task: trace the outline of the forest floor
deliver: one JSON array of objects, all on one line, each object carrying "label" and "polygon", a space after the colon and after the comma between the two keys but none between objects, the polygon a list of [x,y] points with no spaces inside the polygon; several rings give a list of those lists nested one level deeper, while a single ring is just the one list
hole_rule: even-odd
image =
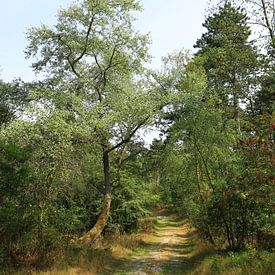
[{"label": "forest floor", "polygon": [[83,274],[115,275],[132,274],[140,275],[147,274],[151,275],[156,274],[202,274],[193,271],[198,269],[195,267],[208,255],[208,251],[198,249],[197,243],[198,239],[195,231],[189,224],[187,220],[181,219],[175,215],[167,213],[165,210],[158,212],[144,222],[146,227],[149,220],[151,223],[147,232],[125,236],[121,239],[118,237],[109,241],[109,248],[103,251],[99,245],[98,254],[89,255],[84,253],[84,258],[69,263],[70,267],[54,269],[50,271],[34,273],[41,275],[62,275],[66,274],[70,275]]},{"label": "forest floor", "polygon": [[201,240],[196,232],[190,225],[186,219],[182,219],[175,215],[166,212],[163,210],[158,212],[153,216],[144,219],[143,229],[140,233],[134,234],[125,234],[106,236],[98,246],[91,249],[78,248],[80,249],[71,251],[72,254],[65,257],[65,261],[50,270],[42,272],[18,273],[16,274],[55,275],[124,275],[130,274],[137,275],[166,275],[175,274],[206,275],[221,274],[225,275],[262,274],[275,274],[275,253],[259,252],[259,253],[252,249],[241,253],[231,253],[224,251],[218,251],[210,247]]}]

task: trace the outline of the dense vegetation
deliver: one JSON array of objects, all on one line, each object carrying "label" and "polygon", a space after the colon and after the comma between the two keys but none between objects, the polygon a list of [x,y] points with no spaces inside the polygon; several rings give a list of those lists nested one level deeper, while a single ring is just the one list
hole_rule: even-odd
[{"label": "dense vegetation", "polygon": [[[29,83],[15,80],[11,83],[0,82],[0,249],[0,266],[31,264],[37,267],[49,266],[61,251],[74,244],[92,245],[99,236],[108,232],[129,232],[136,229],[140,217],[147,215],[154,204],[161,203],[188,218],[202,236],[216,247],[237,251],[250,247],[269,250],[274,249],[275,218],[274,213],[274,118],[272,114],[274,105],[275,73],[274,7],[270,1],[225,1],[209,14],[204,24],[206,31],[195,45],[196,53],[192,56],[182,52],[172,54],[163,59],[163,67],[158,72],[145,69],[150,57],[147,52],[149,38],[136,32],[132,25],[132,13],[142,8],[136,0],[83,0],[59,12],[57,24],[52,27],[42,26],[30,29],[27,36],[29,42],[25,56],[34,58],[33,69],[41,75],[41,81]],[[160,139],[154,140],[149,149],[143,141],[144,131],[152,126],[160,132]],[[254,23],[263,26],[264,39],[251,40],[251,27],[248,12]],[[255,3],[261,7],[256,13],[252,11]]]}]

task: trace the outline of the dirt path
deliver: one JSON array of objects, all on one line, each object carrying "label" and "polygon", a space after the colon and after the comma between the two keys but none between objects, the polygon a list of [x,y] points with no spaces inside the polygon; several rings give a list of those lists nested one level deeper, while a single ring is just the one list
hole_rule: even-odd
[{"label": "dirt path", "polygon": [[144,247],[132,255],[125,263],[123,268],[119,271],[112,272],[115,274],[133,274],[137,275],[150,274],[186,274],[187,271],[192,263],[190,261],[194,253],[193,242],[194,232],[188,225],[186,221],[178,221],[174,216],[157,216],[157,221],[155,231],[152,235],[144,239]]},{"label": "dirt path", "polygon": [[[72,251],[71,258],[66,262],[47,271],[18,273],[18,274],[55,275],[127,275],[131,274],[136,275],[154,275],[156,274],[169,275],[181,274],[195,275],[206,274],[197,270],[206,254],[200,252],[197,236],[186,220],[181,220],[176,216],[163,213],[164,210],[153,217],[148,217],[148,224],[144,225],[150,225],[148,230],[152,229],[151,232],[133,235],[135,241],[133,247],[127,250],[127,238],[122,240],[122,246],[119,240],[113,239],[114,245],[102,246],[97,249],[85,250],[80,249],[77,253]],[[133,241],[130,239],[129,245]]]}]

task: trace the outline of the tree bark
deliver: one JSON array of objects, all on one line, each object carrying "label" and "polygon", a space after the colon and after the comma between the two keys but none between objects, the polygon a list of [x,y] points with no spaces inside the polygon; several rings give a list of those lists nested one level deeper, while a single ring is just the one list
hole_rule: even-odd
[{"label": "tree bark", "polygon": [[[270,21],[268,17],[268,13],[266,4],[264,0],[261,0],[262,8],[263,10],[264,20],[270,36],[271,44],[274,50],[275,48],[275,42],[274,31],[274,27],[272,27],[272,23]],[[273,14],[274,16],[274,11]],[[273,6],[274,8],[274,5]]]},{"label": "tree bark", "polygon": [[87,245],[92,245],[95,240],[100,236],[107,222],[109,216],[111,205],[112,198],[111,197],[111,192],[112,192],[111,188],[110,165],[109,155],[110,153],[131,140],[131,139],[138,130],[149,118],[148,116],[138,124],[134,127],[127,137],[123,139],[115,145],[111,147],[106,140],[102,145],[102,149],[103,155],[102,160],[104,176],[104,180],[105,194],[103,204],[103,208],[101,213],[96,223],[91,230],[86,233],[80,238],[77,240],[80,242]]},{"label": "tree bark", "polygon": [[96,223],[93,227],[92,229],[91,229],[80,238],[79,239],[80,242],[86,245],[92,245],[96,239],[100,236],[107,222],[109,216],[111,204],[111,186],[110,173],[109,154],[108,150],[104,147],[103,148],[103,156],[102,160],[103,166],[104,176],[105,194],[103,202],[103,208],[101,213]]}]

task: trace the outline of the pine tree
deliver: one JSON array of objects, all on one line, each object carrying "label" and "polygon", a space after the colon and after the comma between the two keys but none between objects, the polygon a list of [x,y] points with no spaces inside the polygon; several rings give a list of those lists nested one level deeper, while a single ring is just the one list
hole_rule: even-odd
[{"label": "pine tree", "polygon": [[239,119],[239,101],[247,98],[252,81],[252,76],[255,72],[258,65],[257,57],[257,53],[255,49],[248,40],[251,32],[247,24],[248,19],[243,9],[234,7],[230,2],[227,2],[219,8],[218,12],[213,14],[208,17],[203,25],[207,30],[197,42],[194,47],[199,49],[195,58],[201,62],[207,74],[209,86],[209,90],[217,93],[222,102],[223,107],[233,107],[233,118]]}]

